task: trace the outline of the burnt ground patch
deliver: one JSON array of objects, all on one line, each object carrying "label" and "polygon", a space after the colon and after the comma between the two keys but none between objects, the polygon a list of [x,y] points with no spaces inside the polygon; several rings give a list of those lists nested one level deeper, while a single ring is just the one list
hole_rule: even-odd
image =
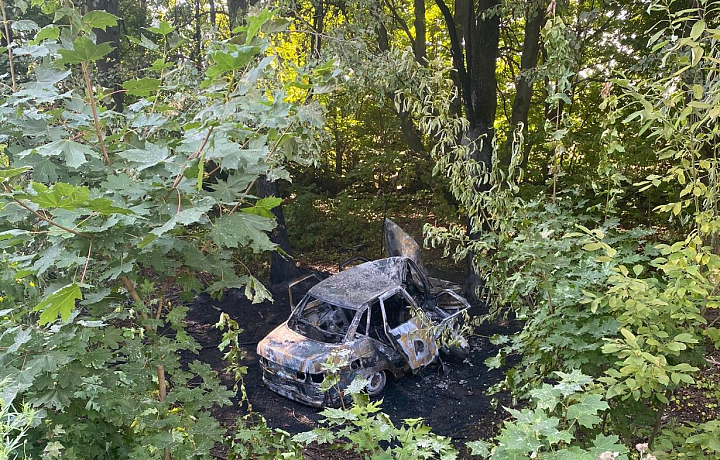
[{"label": "burnt ground patch", "polygon": [[[509,404],[509,396],[497,395],[496,405],[486,393],[487,388],[503,380],[501,371],[487,369],[483,361],[494,354],[497,348],[488,341],[492,334],[508,332],[508,326],[486,325],[478,329],[470,340],[472,351],[465,361],[447,357],[413,375],[408,375],[395,381],[389,380],[382,396],[384,410],[396,424],[407,418],[423,418],[434,432],[458,440],[471,440],[491,437],[497,426],[507,416],[501,406]],[[256,344],[274,328],[286,320],[291,312],[286,288],[273,289],[274,301],[253,305],[240,289],[228,291],[220,301],[203,294],[197,297],[190,307],[187,318],[187,330],[201,345],[200,355],[194,358],[208,363],[218,372],[224,384],[231,388],[234,384],[232,375],[226,372],[221,352],[217,348],[223,334],[213,327],[222,312],[226,313],[243,328],[240,340],[246,353],[245,363],[249,369],[244,381],[253,410],[263,415],[270,426],[295,433],[312,429],[321,418],[320,410],[295,402],[273,392],[263,385],[258,359],[255,352]],[[239,398],[235,398],[233,406],[218,409],[214,415],[229,429],[233,428],[237,420],[247,413],[246,407],[239,406]]]}]

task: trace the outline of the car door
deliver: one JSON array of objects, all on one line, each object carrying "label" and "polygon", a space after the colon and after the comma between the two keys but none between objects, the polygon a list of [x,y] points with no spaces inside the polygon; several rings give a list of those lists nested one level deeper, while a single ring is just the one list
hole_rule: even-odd
[{"label": "car door", "polygon": [[391,340],[396,349],[406,357],[411,369],[416,370],[429,364],[437,357],[438,349],[431,327],[431,323],[415,314],[418,310],[413,300],[404,289],[397,287],[383,294],[379,299],[386,333]]}]

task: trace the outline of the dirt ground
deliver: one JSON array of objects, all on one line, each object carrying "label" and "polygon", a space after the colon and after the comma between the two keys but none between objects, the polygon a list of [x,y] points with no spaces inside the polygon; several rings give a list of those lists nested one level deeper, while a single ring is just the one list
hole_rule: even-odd
[{"label": "dirt ground", "polygon": [[[496,351],[488,339],[492,334],[506,332],[499,325],[476,330],[476,335],[470,339],[472,352],[465,361],[445,357],[442,364],[431,365],[417,373],[395,381],[389,381],[382,396],[384,410],[396,423],[408,418],[424,418],[436,433],[463,441],[491,437],[497,425],[507,416],[501,406],[510,404],[507,396],[499,396],[498,410],[494,409],[490,398],[485,393],[488,387],[503,379],[499,370],[489,371],[482,362]],[[281,288],[273,291],[275,301],[252,305],[240,290],[228,291],[222,300],[218,301],[206,295],[199,296],[191,307],[187,319],[187,329],[203,347],[199,359],[210,364],[220,375],[224,384],[233,386],[232,376],[225,372],[221,352],[216,348],[221,339],[221,333],[213,327],[221,312],[225,312],[244,329],[240,339],[247,354],[246,363],[248,371],[245,381],[249,399],[253,409],[263,415],[271,426],[295,433],[312,429],[320,418],[319,410],[290,400],[271,391],[263,385],[255,348],[258,341],[288,317],[290,312],[287,290]],[[236,398],[234,406],[223,408],[215,414],[226,427],[232,428],[236,420],[247,412],[244,408],[238,407]]]}]

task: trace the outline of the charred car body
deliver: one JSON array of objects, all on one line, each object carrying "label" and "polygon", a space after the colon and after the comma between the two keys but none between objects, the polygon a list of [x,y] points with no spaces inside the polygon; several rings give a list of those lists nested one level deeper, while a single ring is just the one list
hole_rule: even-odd
[{"label": "charred car body", "polygon": [[[290,318],[265,337],[257,346],[265,383],[271,390],[297,401],[318,407],[337,404],[337,389],[341,390],[352,382],[357,375],[368,380],[367,392],[373,395],[381,393],[389,376],[398,377],[426,366],[436,359],[440,349],[452,344],[460,349],[467,349],[467,343],[460,334],[464,314],[470,305],[443,281],[428,277],[419,259],[419,245],[391,221],[385,221],[386,245],[389,253],[400,255],[361,264],[335,274],[313,286],[293,309]],[[342,363],[338,388],[334,391],[322,392],[320,386],[324,379],[323,366],[331,358]],[[450,341],[440,339],[450,337]]]}]

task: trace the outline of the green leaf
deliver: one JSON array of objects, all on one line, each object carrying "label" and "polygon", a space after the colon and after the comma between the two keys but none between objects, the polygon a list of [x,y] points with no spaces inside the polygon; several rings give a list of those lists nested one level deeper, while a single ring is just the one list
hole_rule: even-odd
[{"label": "green leaf", "polygon": [[603,246],[602,245],[601,243],[593,242],[594,243],[589,243],[584,245],[583,248],[583,250],[588,251],[594,251],[599,249]]},{"label": "green leaf", "polygon": [[139,39],[135,37],[129,36],[127,37],[130,41],[150,50],[158,50],[159,46],[143,34],[141,34],[141,38]]},{"label": "green leaf", "polygon": [[138,164],[137,170],[140,171],[157,165],[165,161],[170,157],[170,153],[167,147],[163,147],[158,145],[147,142],[144,149],[130,149],[123,152],[119,152],[117,155],[134,163]]},{"label": "green leaf", "polygon": [[545,460],[597,460],[597,456],[594,455],[576,446],[572,446],[553,452],[549,452],[541,456]]},{"label": "green leaf", "polygon": [[560,390],[551,386],[548,384],[543,384],[541,388],[537,388],[530,391],[529,393],[538,408],[553,411],[559,402],[559,398],[561,394]]},{"label": "green leaf", "polygon": [[19,167],[21,168],[16,168],[0,169],[0,181],[3,181],[9,178],[18,176],[24,173],[30,169],[29,167]]},{"label": "green leaf", "polygon": [[490,456],[490,449],[492,445],[486,442],[481,440],[471,441],[466,443],[467,447],[471,449],[470,455],[476,456],[480,456],[485,458]]},{"label": "green leaf", "polygon": [[105,42],[98,45],[94,43],[86,36],[82,36],[73,41],[73,49],[59,49],[58,51],[63,57],[56,62],[63,64],[73,64],[93,62],[98,60],[112,51],[112,48],[109,43]]},{"label": "green leaf", "polygon": [[666,348],[674,352],[678,352],[687,349],[687,345],[683,344],[685,343],[675,342],[674,341],[666,344]]},{"label": "green leaf", "polygon": [[104,198],[96,198],[88,202],[85,207],[93,211],[104,215],[117,214],[134,214],[131,210],[114,206],[112,201],[108,199]]},{"label": "green leaf", "polygon": [[63,321],[67,321],[71,313],[75,306],[75,301],[82,298],[82,294],[80,288],[77,284],[73,283],[63,287],[47,296],[39,303],[34,307],[33,311],[41,311],[39,319],[40,326],[55,321],[59,315]]},{"label": "green leaf", "polygon": [[562,379],[555,387],[557,389],[564,395],[566,396],[579,391],[586,385],[592,382],[592,378],[584,374],[577,369],[574,369],[570,374],[558,371],[554,372]]},{"label": "green leaf", "polygon": [[350,385],[348,385],[345,391],[350,394],[356,394],[364,391],[367,386],[369,381],[360,375],[357,375],[354,379]]},{"label": "green leaf", "polygon": [[253,38],[257,35],[261,28],[273,15],[272,11],[268,10],[263,10],[261,13],[255,16],[246,17],[247,25],[246,44],[249,44]]},{"label": "green leaf", "polygon": [[205,155],[203,152],[203,154],[199,160],[198,165],[198,169],[196,177],[196,188],[199,192],[200,191],[202,190],[202,186],[204,173],[205,159]]},{"label": "green leaf", "polygon": [[699,340],[691,334],[689,333],[682,333],[675,336],[674,340],[678,342],[689,343],[694,344],[699,342]]},{"label": "green leaf", "polygon": [[158,23],[158,26],[148,27],[147,30],[160,35],[165,36],[169,34],[175,30],[175,27],[170,25],[168,21],[163,20]]},{"label": "green leaf", "polygon": [[697,40],[706,28],[706,22],[702,19],[698,21],[693,25],[693,26],[690,33],[690,38],[693,40]]},{"label": "green leaf", "polygon": [[598,434],[593,441],[593,447],[591,451],[596,459],[602,452],[617,452],[621,455],[616,460],[624,460],[628,457],[625,455],[628,451],[627,447],[621,443],[618,435],[612,435],[606,436],[602,434]]},{"label": "green leaf", "polygon": [[113,27],[117,25],[118,21],[118,17],[112,14],[102,10],[94,10],[87,13],[83,18],[83,22],[92,28],[102,29],[104,31],[109,27]]},{"label": "green leaf", "polygon": [[46,26],[39,30],[35,37],[31,42],[31,44],[37,44],[44,40],[48,39],[53,40],[58,40],[60,33],[60,28],[54,25]]},{"label": "green leaf", "polygon": [[127,94],[143,97],[149,96],[159,89],[161,81],[156,78],[140,78],[142,79],[130,80],[123,83],[122,87],[127,90]]},{"label": "green leaf", "polygon": [[625,338],[628,343],[633,344],[637,343],[637,339],[635,335],[627,329],[625,328],[621,328],[620,331],[621,333]]},{"label": "green leaf", "polygon": [[256,304],[261,303],[267,300],[272,301],[272,295],[265,287],[261,282],[251,275],[249,275],[245,284],[245,296],[252,301],[252,304]]},{"label": "green leaf", "polygon": [[42,208],[51,209],[57,208],[71,210],[84,206],[89,197],[89,189],[86,187],[76,186],[64,183],[56,183],[50,188],[38,183],[32,183],[33,190],[37,192],[35,195],[29,195],[25,197]]},{"label": "green leaf", "polygon": [[597,413],[608,409],[609,405],[603,400],[601,395],[595,394],[582,394],[578,402],[568,407],[567,412],[567,419],[576,419],[579,424],[587,428],[592,428],[602,420],[597,415]]},{"label": "green leaf", "polygon": [[71,168],[76,169],[83,165],[87,160],[86,155],[94,157],[98,157],[97,153],[87,146],[74,141],[65,139],[66,140],[55,141],[37,148],[37,153],[43,156],[52,157],[60,155],[64,155],[66,165]]},{"label": "green leaf", "polygon": [[137,248],[140,249],[144,248],[146,246],[156,239],[158,236],[154,234],[148,234],[142,239],[140,243],[137,244]]},{"label": "green leaf", "polygon": [[190,225],[203,220],[205,214],[212,206],[210,202],[205,202],[193,207],[186,208],[177,213],[168,221],[160,227],[153,229],[150,233],[160,236],[169,231],[175,228],[178,224],[183,225]]},{"label": "green leaf", "polygon": [[258,200],[254,206],[249,207],[240,209],[240,211],[251,214],[254,214],[272,219],[276,218],[271,211],[271,210],[281,204],[283,200],[280,198],[272,196]]},{"label": "green leaf", "polygon": [[238,46],[237,49],[230,52],[217,51],[211,54],[212,60],[216,64],[206,70],[206,74],[212,78],[227,72],[230,72],[242,69],[257,55],[264,49],[259,46]]},{"label": "green leaf", "polygon": [[213,228],[209,233],[214,242],[220,246],[235,248],[245,245],[249,245],[256,252],[274,249],[275,245],[270,241],[266,232],[273,230],[276,224],[272,219],[256,215],[243,213],[234,213],[236,214],[224,215],[215,220]]},{"label": "green leaf", "polygon": [[218,179],[217,183],[208,185],[213,189],[212,196],[217,200],[223,202],[231,202],[235,201],[237,196],[242,194],[247,187],[252,183],[256,176],[250,174],[246,174],[242,172],[236,172],[229,174],[226,180]]}]

